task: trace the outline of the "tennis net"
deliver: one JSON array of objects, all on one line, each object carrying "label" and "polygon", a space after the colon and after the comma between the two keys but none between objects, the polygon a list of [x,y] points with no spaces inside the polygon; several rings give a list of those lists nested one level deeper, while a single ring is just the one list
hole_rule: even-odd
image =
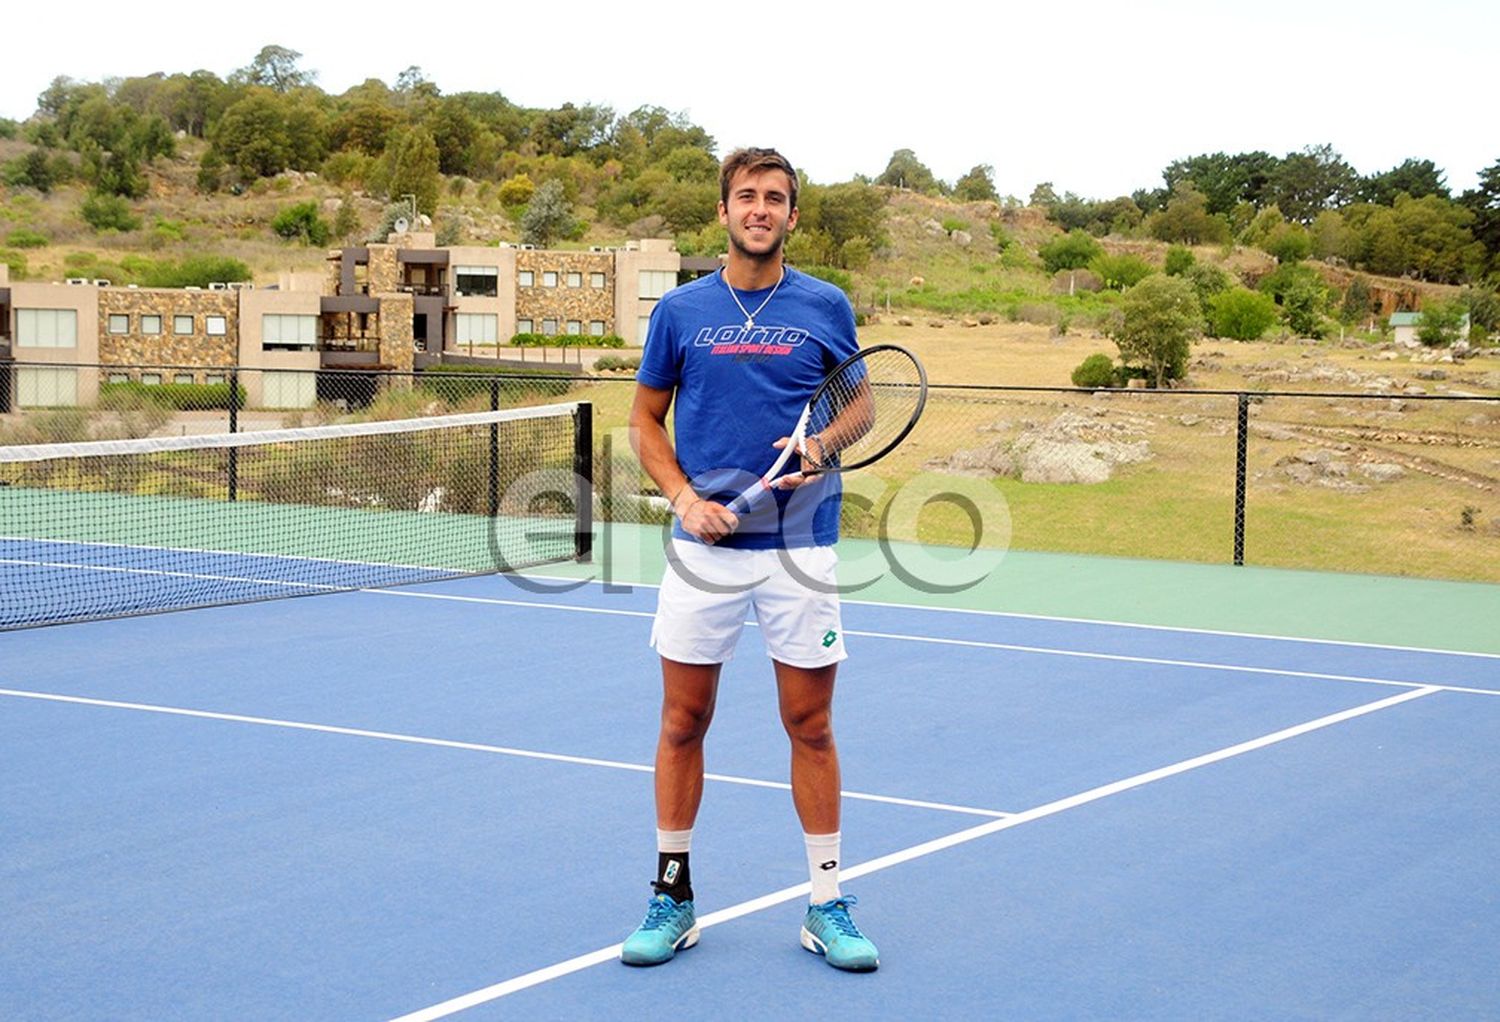
[{"label": "tennis net", "polygon": [[380,422],[211,435],[0,447],[0,630],[348,590],[397,586],[590,557],[592,522],[592,415],[588,402]]}]

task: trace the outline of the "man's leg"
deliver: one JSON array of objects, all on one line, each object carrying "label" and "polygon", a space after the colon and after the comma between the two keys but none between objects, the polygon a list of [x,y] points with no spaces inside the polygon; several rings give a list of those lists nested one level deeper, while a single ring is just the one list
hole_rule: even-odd
[{"label": "man's leg", "polygon": [[837,968],[866,972],[878,968],[878,951],[851,920],[848,909],[855,899],[843,897],[839,890],[841,776],[832,725],[832,700],[837,663],[815,668],[800,668],[776,661],[776,672],[782,721],[791,742],[791,779],[794,803],[804,831],[811,885],[810,902],[800,935],[804,947],[819,954]]},{"label": "man's leg", "polygon": [[621,960],[630,965],[656,965],[672,959],[677,950],[693,946],[698,938],[689,864],[691,833],[702,797],[704,768],[703,741],[712,719],[721,664],[686,664],[662,657],[663,696],[655,770],[658,847],[657,878],[653,885],[657,892],[640,927],[623,943]]},{"label": "man's leg", "polygon": [[655,792],[658,829],[672,831],[691,830],[702,798],[704,768],[703,741],[713,716],[721,664],[682,664],[662,657],[663,690],[660,730],[655,762]]},{"label": "man's leg", "polygon": [[837,663],[810,669],[775,661],[781,719],[791,742],[791,782],[794,804],[805,833],[826,835],[838,832],[840,825],[840,770],[833,732],[831,708]]}]

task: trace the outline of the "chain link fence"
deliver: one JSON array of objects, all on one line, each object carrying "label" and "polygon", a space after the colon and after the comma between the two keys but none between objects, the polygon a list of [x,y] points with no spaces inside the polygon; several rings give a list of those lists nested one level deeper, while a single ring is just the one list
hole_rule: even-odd
[{"label": "chain link fence", "polygon": [[[1500,582],[1500,396],[1390,393],[1320,393],[935,386],[920,424],[901,449],[846,481],[845,534],[859,536],[889,534],[942,546],[985,547]],[[413,373],[350,369],[215,369],[160,366],[69,367],[71,380],[53,367],[14,364],[0,369],[0,444],[237,431],[517,407],[569,399],[594,403],[596,513],[604,520],[660,524],[669,513],[630,451],[627,423],[634,387],[630,374],[585,376],[580,367],[557,364],[527,370],[445,365]]]}]

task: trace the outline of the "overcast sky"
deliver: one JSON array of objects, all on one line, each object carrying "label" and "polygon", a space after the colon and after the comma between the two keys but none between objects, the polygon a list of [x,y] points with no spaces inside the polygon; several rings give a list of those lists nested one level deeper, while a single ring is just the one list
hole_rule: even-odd
[{"label": "overcast sky", "polygon": [[1025,198],[1039,180],[1088,197],[1105,198],[1160,184],[1160,172],[1172,159],[1212,151],[1284,153],[1327,141],[1363,174],[1388,169],[1409,156],[1434,160],[1455,192],[1474,186],[1478,172],[1499,160],[1500,4],[1470,0],[1325,0],[1073,2],[904,4],[602,2],[429,4],[284,2],[102,3],[74,0],[7,9],[0,72],[0,115],[21,120],[34,112],[36,97],[57,74],[82,80],[206,69],[224,77],[270,43],[299,51],[322,88],[334,94],[373,76],[391,84],[404,68],[417,64],[443,92],[496,91],[527,107],[593,102],[623,113],[645,104],[681,111],[712,134],[720,147],[774,144],[814,181],[828,183],[881,172],[894,149],[911,148],[938,176],[951,182],[977,163],[991,164],[998,190]]}]

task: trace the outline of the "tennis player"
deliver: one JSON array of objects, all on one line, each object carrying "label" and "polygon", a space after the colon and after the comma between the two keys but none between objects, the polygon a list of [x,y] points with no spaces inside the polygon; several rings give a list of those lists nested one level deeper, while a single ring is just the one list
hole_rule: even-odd
[{"label": "tennis player", "polygon": [[[662,661],[663,699],[654,773],[659,860],[645,921],[624,941],[621,958],[630,965],[659,965],[698,941],[690,868],[691,837],[705,781],[703,743],[712,718],[722,665],[732,657],[747,615],[754,613],[773,662],[781,719],[791,743],[791,793],[804,833],[812,893],[800,934],[801,944],[841,970],[870,971],[878,966],[878,952],[849,917],[855,899],[840,893],[840,769],[830,717],[836,670],[845,653],[835,575],[841,490],[836,476],[793,476],[738,516],[727,505],[772,464],[821,378],[858,348],[852,307],[841,290],[784,265],[783,243],[797,222],[798,175],[776,150],[752,148],[731,152],[721,167],[718,215],[728,234],[728,261],[722,270],[671,291],[660,300],[650,320],[631,418],[632,443],[646,471],[669,499],[676,520],[651,640]],[[675,399],[675,444],[665,422]],[[818,438],[809,436],[805,449],[812,454]]]}]

